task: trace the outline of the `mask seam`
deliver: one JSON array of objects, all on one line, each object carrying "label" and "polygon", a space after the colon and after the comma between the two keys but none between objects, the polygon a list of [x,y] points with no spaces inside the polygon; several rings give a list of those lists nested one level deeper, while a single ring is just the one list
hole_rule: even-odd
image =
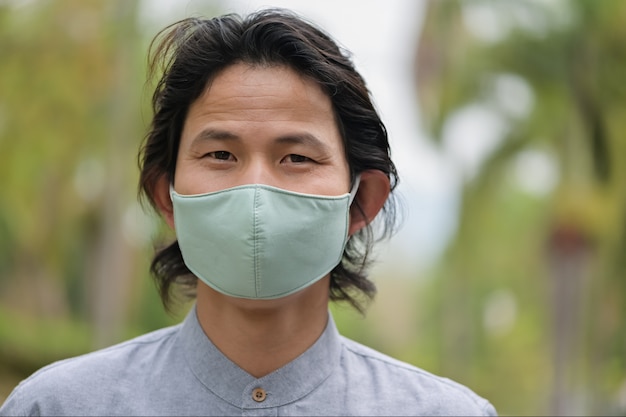
[{"label": "mask seam", "polygon": [[259,297],[260,289],[259,265],[258,244],[258,202],[260,194],[260,190],[257,186],[255,189],[253,212],[253,226],[254,232],[253,236],[254,260],[254,273],[255,297]]},{"label": "mask seam", "polygon": [[191,198],[199,198],[217,195],[240,189],[254,189],[255,191],[261,189],[273,193],[287,195],[296,195],[303,198],[317,200],[317,199],[332,200],[340,200],[346,197],[349,193],[333,196],[302,193],[288,190],[281,189],[276,187],[260,184],[249,184],[229,188],[222,190],[206,193],[186,195],[178,194],[171,187],[170,196],[172,191],[178,195],[179,197],[184,199]]}]

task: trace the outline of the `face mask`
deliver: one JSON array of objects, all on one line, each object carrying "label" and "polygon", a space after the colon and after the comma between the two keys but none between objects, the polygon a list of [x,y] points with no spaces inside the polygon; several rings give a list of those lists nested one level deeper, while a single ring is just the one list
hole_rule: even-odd
[{"label": "face mask", "polygon": [[206,194],[192,195],[180,195],[170,188],[170,194],[173,204],[176,233],[185,264],[192,273],[212,288],[229,296],[253,299],[271,299],[286,296],[308,287],[325,276],[340,262],[348,239],[349,209],[359,184],[358,177],[351,192],[340,196],[328,196],[304,194],[259,184],[245,185]]}]

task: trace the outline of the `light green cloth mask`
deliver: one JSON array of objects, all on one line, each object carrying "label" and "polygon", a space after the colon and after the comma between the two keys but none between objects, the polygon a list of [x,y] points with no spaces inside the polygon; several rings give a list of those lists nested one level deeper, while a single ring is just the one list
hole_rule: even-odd
[{"label": "light green cloth mask", "polygon": [[213,289],[230,296],[254,299],[271,299],[287,296],[311,285],[328,274],[341,260],[348,239],[349,209],[359,184],[358,178],[351,192],[338,196],[328,196],[304,194],[259,184],[245,185],[206,194],[192,195],[180,195],[170,188],[170,194],[173,204],[176,233],[184,261],[190,271]]}]

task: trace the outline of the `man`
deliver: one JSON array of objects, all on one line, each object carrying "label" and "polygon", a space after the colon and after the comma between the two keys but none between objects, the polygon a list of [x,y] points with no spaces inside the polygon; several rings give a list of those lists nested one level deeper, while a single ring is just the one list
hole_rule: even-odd
[{"label": "man", "polygon": [[177,241],[157,254],[151,266],[167,307],[172,285],[195,291],[196,305],[181,325],[148,334],[119,345],[45,367],[20,384],[3,405],[2,414],[105,415],[495,415],[492,405],[464,387],[390,358],[340,336],[328,312],[329,300],[345,300],[360,308],[356,292],[372,297],[375,287],[365,276],[366,260],[373,239],[370,222],[382,211],[387,232],[393,223],[393,200],[389,198],[397,180],[384,127],[370,100],[367,88],[351,62],[325,33],[286,11],[268,10],[243,18],[230,15],[209,20],[187,19],[168,28],[157,38],[151,64],[152,72],[164,70],[153,97],[154,117],[141,154],[141,190],[177,234]]}]

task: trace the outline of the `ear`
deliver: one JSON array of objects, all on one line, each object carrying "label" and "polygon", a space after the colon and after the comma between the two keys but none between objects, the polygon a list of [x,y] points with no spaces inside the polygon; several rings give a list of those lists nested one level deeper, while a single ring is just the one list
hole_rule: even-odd
[{"label": "ear", "polygon": [[353,203],[350,209],[350,221],[349,234],[350,236],[368,225],[376,216],[382,208],[390,193],[390,180],[381,170],[366,170],[361,173],[360,180],[360,184]]},{"label": "ear", "polygon": [[174,224],[173,206],[169,191],[170,184],[166,175],[162,175],[156,182],[153,191],[153,199],[158,210],[166,222],[173,231],[175,229]]}]

